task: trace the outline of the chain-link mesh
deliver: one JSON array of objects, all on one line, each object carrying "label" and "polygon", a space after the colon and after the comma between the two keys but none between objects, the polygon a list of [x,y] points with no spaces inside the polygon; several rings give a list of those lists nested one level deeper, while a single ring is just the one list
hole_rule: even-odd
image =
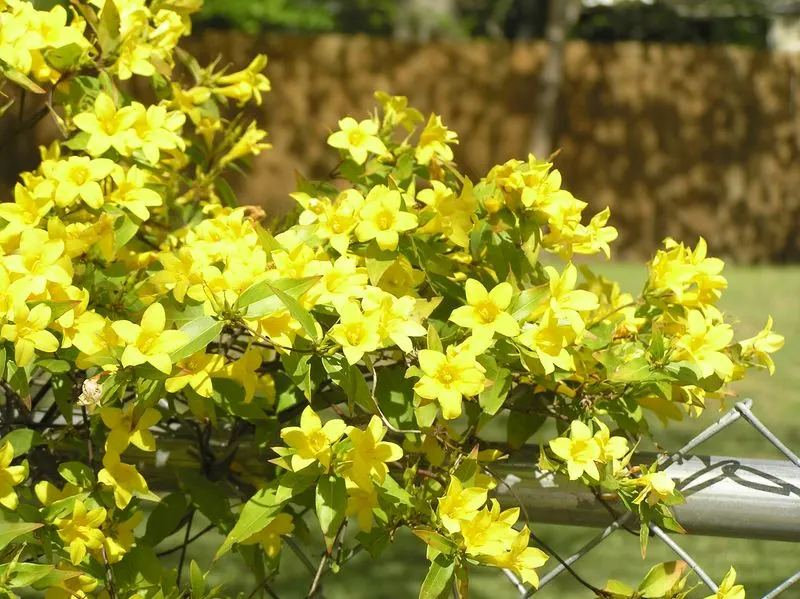
[{"label": "chain-link mesh", "polygon": [[[715,423],[711,425],[695,437],[679,450],[658,460],[659,466],[664,469],[671,464],[690,456],[696,448],[742,418],[784,455],[791,462],[800,469],[800,459],[769,430],[751,411],[752,401],[748,399],[738,403]],[[529,597],[540,591],[561,574],[570,570],[573,565],[598,547],[616,531],[624,527],[636,517],[632,513],[627,512],[617,518],[590,540],[571,556],[559,559],[559,563],[541,577],[538,589],[528,588],[510,571],[504,571],[507,577],[517,590],[520,597]],[[688,565],[712,592],[717,592],[718,588],[696,559],[671,536],[654,524],[649,524],[650,531]],[[800,580],[800,570],[765,594],[762,599],[771,599],[781,594]],[[680,489],[685,481],[678,480],[676,486]]]}]

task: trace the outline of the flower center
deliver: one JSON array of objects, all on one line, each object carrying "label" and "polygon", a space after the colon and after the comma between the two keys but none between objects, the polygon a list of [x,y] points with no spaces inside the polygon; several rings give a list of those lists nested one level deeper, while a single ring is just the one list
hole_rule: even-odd
[{"label": "flower center", "polygon": [[318,453],[322,451],[326,448],[328,444],[328,440],[325,434],[320,430],[315,431],[308,436],[308,441],[309,445],[314,453]]},{"label": "flower center", "polygon": [[391,229],[394,223],[394,216],[392,212],[388,210],[385,210],[378,214],[375,221],[379,229],[385,231]]},{"label": "flower center", "polygon": [[494,321],[499,313],[499,311],[496,305],[489,301],[483,301],[475,307],[478,315],[485,325]]},{"label": "flower center", "polygon": [[348,139],[349,143],[353,146],[360,146],[365,140],[365,135],[359,130],[354,130],[348,133]]},{"label": "flower center", "polygon": [[439,382],[446,387],[450,386],[457,380],[458,376],[458,372],[456,368],[448,364],[444,364],[438,371],[436,377]]}]

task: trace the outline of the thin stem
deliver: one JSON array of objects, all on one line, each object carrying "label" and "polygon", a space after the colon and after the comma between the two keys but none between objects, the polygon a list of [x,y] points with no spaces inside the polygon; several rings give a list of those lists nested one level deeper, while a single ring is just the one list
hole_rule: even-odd
[{"label": "thin stem", "polygon": [[194,515],[195,511],[193,508],[190,512],[186,526],[186,530],[183,543],[181,549],[181,553],[178,566],[176,584],[180,588],[182,571],[186,555]]},{"label": "thin stem", "polygon": [[569,564],[562,558],[545,542],[531,531],[530,534],[531,539],[544,550],[556,559],[573,577],[579,583],[594,593],[599,597],[604,597],[609,598],[613,596],[610,593],[593,585],[584,579],[573,570]]},{"label": "thin stem", "polygon": [[110,599],[116,599],[117,596],[114,584],[111,566],[108,560],[105,545],[101,545],[101,552],[105,566],[106,576],[106,585],[108,593]]},{"label": "thin stem", "polygon": [[278,595],[272,590],[268,583],[274,575],[273,573],[269,573],[263,580],[259,582],[253,590],[248,596],[247,599],[252,599],[260,589],[266,591],[269,596],[274,599],[280,599]]},{"label": "thin stem", "polygon": [[326,550],[322,557],[318,566],[310,588],[307,595],[307,599],[313,597],[319,589],[319,586],[329,560],[334,552],[342,541],[348,520],[344,520],[338,530],[330,551]]},{"label": "thin stem", "polygon": [[182,549],[187,545],[192,543],[216,527],[214,524],[210,524],[187,540],[184,544],[177,545],[174,547],[160,552],[155,555],[158,557],[163,557],[169,555],[178,551]]}]

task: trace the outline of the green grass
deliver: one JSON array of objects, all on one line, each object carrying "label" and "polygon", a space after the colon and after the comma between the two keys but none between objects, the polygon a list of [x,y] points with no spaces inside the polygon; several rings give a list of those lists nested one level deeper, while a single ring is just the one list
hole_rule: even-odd
[{"label": "green grass", "polygon": [[[762,328],[769,313],[774,317],[776,330],[786,337],[786,346],[776,356],[777,373],[771,378],[764,372],[755,373],[733,389],[742,397],[753,397],[757,416],[791,447],[800,452],[800,429],[794,416],[800,406],[800,311],[800,268],[758,267],[737,267],[726,270],[730,285],[721,302],[721,308],[732,317],[739,338],[751,335]],[[367,554],[358,555],[336,575],[328,574],[323,588],[328,599],[398,599],[416,596],[427,566],[422,544],[409,534],[402,534],[379,561],[372,561]],[[741,582],[747,585],[748,596],[760,596],[800,567],[796,545],[763,541],[721,539],[704,537],[683,537],[681,543],[715,579],[720,580],[731,564],[737,568]],[[595,585],[602,586],[611,577],[635,584],[652,564],[675,558],[657,539],[652,540],[646,562],[641,559],[637,537],[618,531],[598,549],[577,564],[576,571]],[[778,457],[777,452],[745,423],[740,422],[703,446],[702,453],[746,457]],[[281,573],[272,586],[281,599],[304,597],[313,576],[286,547],[282,558]],[[477,569],[471,574],[471,594],[476,598],[511,599],[518,596],[503,574],[497,570]],[[595,530],[534,524],[534,530],[565,557],[595,534]],[[708,414],[699,420],[687,420],[657,433],[667,448],[677,448],[720,415],[711,405]],[[251,592],[254,582],[239,569],[239,561],[227,557],[214,567],[210,575],[214,583],[226,582],[228,591]],[[641,266],[614,263],[597,266],[597,270],[619,281],[625,290],[635,294],[644,283],[645,269]],[[567,574],[563,574],[537,595],[543,599],[581,598],[592,596]],[[220,538],[205,538],[194,547],[191,556],[203,565],[209,565]],[[307,549],[316,565],[320,551]],[[169,564],[176,565],[178,556],[172,555]]]}]

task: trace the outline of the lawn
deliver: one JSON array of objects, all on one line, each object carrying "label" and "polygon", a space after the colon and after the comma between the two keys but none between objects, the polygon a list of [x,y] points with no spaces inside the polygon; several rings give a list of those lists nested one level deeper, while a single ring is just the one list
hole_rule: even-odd
[{"label": "lawn", "polygon": [[[800,268],[760,267],[737,267],[727,269],[730,286],[721,303],[722,309],[733,317],[740,338],[758,332],[770,313],[775,321],[775,329],[786,337],[786,346],[776,357],[777,371],[773,378],[758,372],[735,388],[740,397],[753,397],[755,414],[789,446],[800,452],[800,428],[792,415],[800,406],[800,315],[797,301],[800,296]],[[392,598],[416,597],[426,569],[422,543],[408,534],[401,536],[380,561],[372,562],[367,555],[358,555],[337,574],[325,578],[325,596],[329,599]],[[795,545],[775,542],[688,537],[680,541],[713,577],[720,580],[730,564],[735,565],[750,597],[760,596],[800,567],[800,553]],[[579,574],[596,585],[602,586],[610,577],[634,583],[642,577],[651,563],[673,559],[669,550],[656,540],[652,540],[646,563],[641,560],[637,537],[618,531],[599,549],[580,562],[576,568]],[[747,457],[778,457],[777,452],[744,423],[739,423],[702,447],[703,453]],[[304,597],[312,576],[305,567],[287,548],[284,552],[280,575],[272,587],[280,598]],[[480,569],[473,572],[471,589],[473,597],[499,599],[519,597],[501,571]],[[596,532],[588,529],[535,525],[533,529],[563,555],[568,555]],[[225,558],[213,567],[211,578],[215,583],[229,582],[228,591],[252,592],[254,582],[241,575],[237,560]],[[669,428],[660,435],[667,447],[676,448],[717,417],[720,413],[713,409],[698,421],[685,421]],[[620,281],[625,290],[636,293],[644,282],[645,268],[639,265],[609,264],[598,267],[599,271]],[[545,599],[579,598],[592,596],[567,574],[563,574],[537,595]],[[220,538],[204,538],[195,557],[201,565],[208,565]],[[316,566],[317,558],[312,551],[307,550]],[[178,556],[172,555],[172,565],[176,565]]]}]

